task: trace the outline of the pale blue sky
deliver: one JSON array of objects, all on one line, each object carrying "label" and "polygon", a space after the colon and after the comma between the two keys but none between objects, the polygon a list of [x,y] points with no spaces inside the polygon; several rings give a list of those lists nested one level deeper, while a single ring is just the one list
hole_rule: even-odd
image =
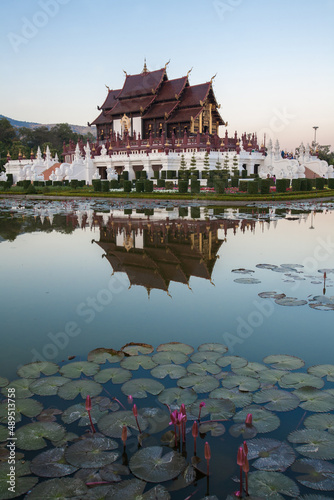
[{"label": "pale blue sky", "polygon": [[123,68],[130,74],[141,72],[145,56],[150,70],[162,67],[170,59],[168,78],[176,78],[184,75],[193,67],[190,77],[191,85],[209,81],[215,73],[214,90],[230,134],[257,131],[261,140],[264,132],[269,136],[279,139],[283,148],[293,148],[302,141],[311,142],[314,136],[313,126],[319,126],[317,138],[321,144],[331,144],[334,150],[334,35],[334,0],[190,0],[162,2],[150,0],[135,1],[93,0],[0,0],[0,60],[1,74],[0,113],[16,119],[46,123],[66,122],[83,125],[95,119],[98,113],[96,106],[102,104],[106,95],[105,83],[111,88],[121,88],[124,80]]}]

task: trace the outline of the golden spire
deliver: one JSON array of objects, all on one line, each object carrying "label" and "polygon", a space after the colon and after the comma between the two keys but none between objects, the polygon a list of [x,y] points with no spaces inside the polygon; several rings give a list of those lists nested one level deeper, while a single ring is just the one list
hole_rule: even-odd
[{"label": "golden spire", "polygon": [[123,71],[126,77],[127,77],[127,73],[123,68]]},{"label": "golden spire", "polygon": [[105,86],[107,89],[109,93],[110,91],[109,85],[108,87],[105,83]]},{"label": "golden spire", "polygon": [[142,73],[147,73],[148,71],[147,65],[146,62],[146,58],[144,58],[144,65]]},{"label": "golden spire", "polygon": [[169,61],[166,63],[164,68],[166,69],[170,62],[170,58]]},{"label": "golden spire", "polygon": [[187,73],[187,79],[192,71],[193,68],[193,66]]},{"label": "golden spire", "polygon": [[211,78],[210,83],[212,84],[214,79],[217,75],[217,73]]}]

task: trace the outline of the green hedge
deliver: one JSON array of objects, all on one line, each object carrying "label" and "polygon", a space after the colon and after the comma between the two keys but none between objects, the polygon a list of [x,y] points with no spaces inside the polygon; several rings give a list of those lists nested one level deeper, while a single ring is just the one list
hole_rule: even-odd
[{"label": "green hedge", "polygon": [[178,192],[181,193],[187,193],[188,189],[188,181],[183,180],[179,180],[178,185]]},{"label": "green hedge", "polygon": [[195,219],[199,219],[200,217],[200,207],[191,207],[191,218]]},{"label": "green hedge", "polygon": [[216,180],[214,183],[214,188],[216,193],[219,194],[223,194],[225,191],[225,181],[223,180]]},{"label": "green hedge", "polygon": [[62,183],[63,186],[69,186],[69,180],[63,180]]},{"label": "green hedge", "polygon": [[165,189],[168,190],[173,190],[174,184],[174,182],[172,181],[165,181]]},{"label": "green hedge", "polygon": [[92,182],[93,188],[95,192],[101,192],[101,180],[99,179],[93,179]]},{"label": "green hedge", "polygon": [[300,178],[300,190],[303,191],[307,191],[308,189],[308,185],[307,180],[306,178],[302,178],[301,180]]},{"label": "green hedge", "polygon": [[184,217],[188,216],[189,211],[188,208],[189,207],[179,207],[179,217]]},{"label": "green hedge", "polygon": [[150,216],[154,215],[154,209],[145,209],[144,211],[144,215],[146,216]]},{"label": "green hedge", "polygon": [[101,182],[101,191],[104,192],[109,192],[109,187],[110,189],[109,182],[108,180],[104,180],[102,181]]},{"label": "green hedge", "polygon": [[200,181],[196,180],[191,180],[191,193],[200,193]]},{"label": "green hedge", "polygon": [[159,172],[160,174],[159,170],[155,171],[154,172],[154,179],[159,179]]},{"label": "green hedge", "polygon": [[300,191],[301,189],[301,179],[299,178],[295,179],[292,179],[292,190],[295,191]]},{"label": "green hedge", "polygon": [[76,189],[77,189],[79,185],[79,181],[76,179],[72,179],[70,182],[70,184],[71,188]]},{"label": "green hedge", "polygon": [[243,179],[247,178],[247,170],[243,169],[241,172],[242,175],[241,175]]},{"label": "green hedge", "polygon": [[141,171],[136,171],[135,174],[135,179],[138,180],[140,179],[141,175]]},{"label": "green hedge", "polygon": [[163,171],[162,169],[161,174],[161,179],[166,179],[167,173],[167,171]]},{"label": "green hedge", "polygon": [[323,190],[325,185],[325,179],[323,178],[316,178],[315,186],[317,190]]},{"label": "green hedge", "polygon": [[124,209],[124,215],[131,215],[132,213],[132,209]]},{"label": "green hedge", "polygon": [[140,193],[144,191],[144,182],[142,181],[137,181],[135,185],[136,191],[136,192]]},{"label": "green hedge", "polygon": [[239,177],[232,177],[231,180],[231,187],[238,187],[239,185]]},{"label": "green hedge", "polygon": [[118,180],[114,179],[113,179],[109,181],[109,185],[110,189],[117,189],[119,188],[119,184]]},{"label": "green hedge", "polygon": [[7,182],[11,185],[9,186],[13,185],[13,174],[9,173],[7,175]]},{"label": "green hedge", "polygon": [[328,185],[329,189],[334,189],[334,178],[329,178],[328,181]]},{"label": "green hedge", "polygon": [[124,180],[123,184],[124,192],[126,193],[130,193],[132,189],[132,182],[128,180]]},{"label": "green hedge", "polygon": [[45,183],[46,186],[52,186],[52,181],[51,180],[47,180]]},{"label": "green hedge", "polygon": [[276,179],[276,193],[285,193],[287,189],[290,185],[290,179]]},{"label": "green hedge", "polygon": [[261,194],[269,194],[270,192],[270,188],[271,184],[270,179],[262,179],[260,183],[260,190]]},{"label": "green hedge", "polygon": [[62,181],[53,181],[53,186],[58,186],[58,187],[63,185]]},{"label": "green hedge", "polygon": [[129,172],[127,171],[123,171],[122,173],[122,177],[124,181],[127,181],[129,178]]},{"label": "green hedge", "polygon": [[147,172],[144,170],[143,169],[140,173],[140,179],[146,179],[147,177]]},{"label": "green hedge", "polygon": [[308,191],[312,191],[312,190],[316,185],[316,181],[313,177],[313,179],[307,179],[307,189]]},{"label": "green hedge", "polygon": [[248,181],[240,180],[239,183],[239,192],[247,192],[248,188],[247,189]]},{"label": "green hedge", "polygon": [[167,173],[167,179],[174,179],[178,176],[176,176],[176,171],[174,170],[168,170]]},{"label": "green hedge", "polygon": [[5,190],[10,189],[11,186],[10,182],[6,181],[0,181],[0,188],[1,190]]},{"label": "green hedge", "polygon": [[145,180],[144,183],[144,190],[146,193],[150,193],[153,192],[154,186],[154,185],[153,181],[149,180]]},{"label": "green hedge", "polygon": [[157,182],[157,186],[158,188],[162,188],[165,187],[166,181],[163,179],[158,179]]},{"label": "green hedge", "polygon": [[259,185],[257,181],[251,181],[247,183],[247,193],[250,194],[257,194],[259,190]]}]

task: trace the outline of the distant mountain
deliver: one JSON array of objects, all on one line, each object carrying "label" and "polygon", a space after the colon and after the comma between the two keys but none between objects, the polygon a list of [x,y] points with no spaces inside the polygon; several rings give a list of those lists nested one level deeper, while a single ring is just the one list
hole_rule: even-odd
[{"label": "distant mountain", "polygon": [[[50,131],[56,124],[42,124],[38,123],[15,120],[6,116],[0,114],[0,119],[5,118],[10,122],[13,127],[18,128],[24,127],[28,128],[33,129],[43,126],[47,127]],[[81,135],[85,135],[89,133],[89,132],[95,136],[96,136],[96,128],[92,127],[76,125],[70,125],[72,131]]]}]

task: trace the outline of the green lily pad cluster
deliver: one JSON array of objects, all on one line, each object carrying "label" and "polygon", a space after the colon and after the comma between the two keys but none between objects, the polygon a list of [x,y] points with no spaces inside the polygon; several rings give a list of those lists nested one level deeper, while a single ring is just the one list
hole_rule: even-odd
[{"label": "green lily pad cluster", "polygon": [[[235,498],[233,478],[237,473],[236,455],[241,442],[247,439],[250,470],[248,479],[250,498],[281,499],[291,497],[309,500],[330,498],[311,493],[317,491],[334,491],[334,364],[311,366],[306,371],[304,361],[298,357],[284,354],[267,355],[261,363],[230,355],[225,344],[204,343],[195,350],[187,344],[172,342],[154,348],[147,344],[129,343],[120,350],[97,348],[90,352],[86,360],[73,361],[62,365],[46,362],[34,362],[21,367],[17,379],[11,382],[1,377],[0,426],[0,478],[5,480],[8,470],[7,389],[14,387],[16,392],[16,417],[17,487],[15,494],[8,491],[6,481],[0,481],[0,498],[16,498],[26,494],[25,498],[135,499],[208,498]],[[211,446],[211,464],[210,476],[203,481],[207,473],[207,461],[204,456],[204,440]],[[187,419],[172,424],[172,412],[181,415],[183,404]],[[87,396],[91,397],[91,409],[84,404]],[[250,413],[253,421],[245,423]]]}]

